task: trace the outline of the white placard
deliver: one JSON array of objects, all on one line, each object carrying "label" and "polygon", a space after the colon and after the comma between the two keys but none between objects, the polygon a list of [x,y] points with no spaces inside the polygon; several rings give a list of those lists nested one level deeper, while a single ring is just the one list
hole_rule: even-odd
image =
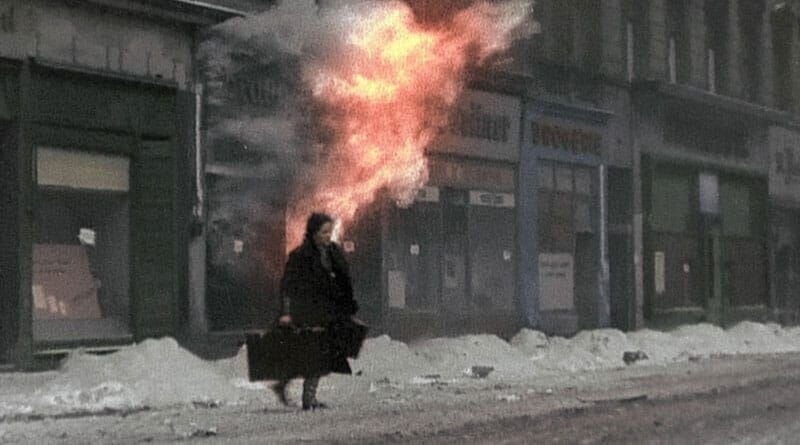
[{"label": "white placard", "polygon": [[539,256],[539,277],[540,309],[544,311],[551,310],[570,310],[574,308],[574,258],[572,254],[568,253],[541,253]]},{"label": "white placard", "polygon": [[418,190],[415,200],[419,202],[439,202],[440,196],[440,192],[438,187],[430,186],[425,186]]},{"label": "white placard", "polygon": [[655,290],[656,294],[663,294],[665,291],[665,253],[661,251],[654,252],[654,282]]},{"label": "white placard", "polygon": [[85,245],[94,246],[96,245],[96,233],[94,230],[87,228],[80,228],[78,237],[80,242]]},{"label": "white placard", "polygon": [[406,284],[405,273],[399,270],[388,270],[388,295],[389,299],[388,303],[390,308],[404,308],[406,304],[405,288]]},{"label": "white placard", "polygon": [[495,193],[486,191],[474,190],[469,191],[469,199],[470,205],[486,206],[506,208],[515,208],[515,196],[511,193]]}]

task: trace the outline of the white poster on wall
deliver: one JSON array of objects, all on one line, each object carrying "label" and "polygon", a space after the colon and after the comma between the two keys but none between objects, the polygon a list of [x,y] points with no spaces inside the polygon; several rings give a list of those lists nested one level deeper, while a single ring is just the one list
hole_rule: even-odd
[{"label": "white poster on wall", "polygon": [[665,253],[661,251],[654,252],[654,285],[656,294],[661,294],[665,293]]},{"label": "white poster on wall", "polygon": [[406,303],[406,283],[405,272],[398,270],[390,270],[388,273],[388,295],[389,299],[388,303],[390,308],[397,308],[401,309],[405,307]]},{"label": "white poster on wall", "polygon": [[568,253],[540,253],[539,258],[540,310],[544,311],[553,310],[570,310],[574,309],[574,258],[572,254]]}]

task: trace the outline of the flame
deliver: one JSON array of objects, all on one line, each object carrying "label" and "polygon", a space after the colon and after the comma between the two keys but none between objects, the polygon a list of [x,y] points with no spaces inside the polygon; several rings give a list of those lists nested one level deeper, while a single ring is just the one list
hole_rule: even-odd
[{"label": "flame", "polygon": [[425,148],[446,124],[448,112],[463,88],[465,72],[470,66],[483,63],[491,56],[507,49],[513,38],[513,32],[530,19],[530,6],[527,1],[515,0],[506,2],[478,3],[454,15],[451,21],[435,29],[426,28],[416,21],[410,7],[401,3],[383,3],[357,17],[330,57],[307,69],[305,74],[314,98],[323,111],[322,123],[332,131],[333,138],[325,147],[326,157],[311,170],[309,183],[300,188],[287,216],[287,248],[291,249],[302,241],[305,219],[313,211],[324,211],[337,218],[343,230],[352,223],[360,208],[373,202],[379,190],[388,189],[393,199],[409,205],[428,177]]}]

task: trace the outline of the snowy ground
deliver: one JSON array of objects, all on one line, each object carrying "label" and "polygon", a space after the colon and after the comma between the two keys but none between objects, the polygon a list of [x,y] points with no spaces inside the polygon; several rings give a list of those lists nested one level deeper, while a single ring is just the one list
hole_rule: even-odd
[{"label": "snowy ground", "polygon": [[[400,403],[409,397],[419,400],[437,395],[429,389],[445,385],[467,391],[492,386],[498,399],[514,402],[520,394],[502,393],[503,384],[517,385],[529,381],[545,392],[575,384],[575,379],[593,372],[606,372],[621,368],[640,368],[641,374],[655,374],[672,364],[725,355],[800,352],[800,328],[783,328],[777,325],[745,322],[726,330],[707,324],[686,326],[670,332],[642,331],[627,333],[608,329],[582,332],[570,339],[546,336],[539,332],[524,329],[509,342],[490,335],[477,335],[448,339],[432,339],[409,345],[383,336],[367,340],[360,357],[351,364],[356,376],[331,376],[322,380],[320,398],[352,406],[379,401],[384,404]],[[246,380],[246,351],[242,350],[235,358],[213,362],[202,360],[183,349],[171,338],[156,340],[148,340],[110,355],[98,356],[77,352],[68,358],[58,371],[33,374],[18,373],[0,374],[0,427],[4,421],[70,417],[94,413],[151,411],[177,409],[181,407],[261,407],[268,410],[281,408],[263,383],[251,383]],[[295,382],[290,388],[290,396],[299,401],[300,385]],[[639,360],[629,364],[622,361],[626,351]],[[493,368],[485,378],[476,375],[480,367]]]}]

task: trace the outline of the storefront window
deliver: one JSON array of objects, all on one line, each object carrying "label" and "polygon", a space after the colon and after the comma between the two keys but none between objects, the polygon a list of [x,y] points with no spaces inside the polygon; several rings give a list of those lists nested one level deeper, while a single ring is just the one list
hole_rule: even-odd
[{"label": "storefront window", "polygon": [[[390,308],[423,311],[434,310],[438,299],[440,278],[441,214],[438,204],[435,200],[431,202],[421,201],[406,209],[394,207],[389,218],[389,246],[387,258],[388,304]],[[438,189],[430,188],[428,199],[438,199]]]},{"label": "storefront window", "polygon": [[34,336],[37,341],[67,341],[124,336],[128,334],[129,298],[129,158],[78,151],[41,147],[36,150],[36,170],[37,190],[35,212],[35,236],[33,250],[33,278]]},{"label": "storefront window", "polygon": [[469,234],[470,266],[470,287],[472,310],[480,312],[499,310],[512,310],[514,306],[514,211],[514,195],[510,193],[496,193],[480,191],[470,191]]},{"label": "storefront window", "polygon": [[541,310],[572,310],[592,306],[596,292],[596,254],[593,217],[594,191],[591,168],[542,161],[538,170],[538,229],[540,304]]}]

